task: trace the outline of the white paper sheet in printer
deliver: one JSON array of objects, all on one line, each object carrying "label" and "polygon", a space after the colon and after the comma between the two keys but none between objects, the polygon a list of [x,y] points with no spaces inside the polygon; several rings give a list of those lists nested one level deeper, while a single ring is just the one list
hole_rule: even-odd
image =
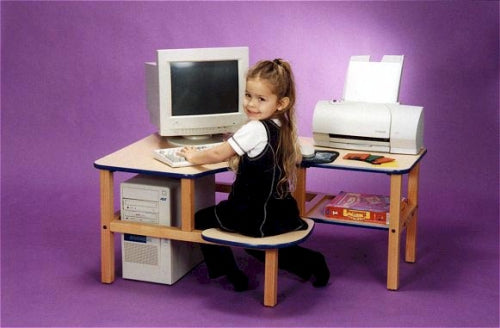
[{"label": "white paper sheet in printer", "polygon": [[350,61],[344,88],[343,100],[339,102],[324,100],[317,103],[314,110],[313,121],[313,135],[315,144],[321,146],[356,150],[385,152],[407,154],[417,154],[423,146],[423,107],[403,105],[398,103],[399,88],[403,62],[403,56],[384,56],[381,62],[369,62],[369,56],[353,56]]}]

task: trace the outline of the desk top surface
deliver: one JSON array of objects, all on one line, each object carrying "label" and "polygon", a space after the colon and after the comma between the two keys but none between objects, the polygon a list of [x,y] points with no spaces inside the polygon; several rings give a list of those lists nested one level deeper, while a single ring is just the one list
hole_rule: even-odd
[{"label": "desk top surface", "polygon": [[[375,173],[396,174],[406,174],[423,158],[427,151],[424,147],[417,155],[398,154],[366,151],[341,149],[335,149],[324,147],[315,147],[316,150],[327,150],[339,152],[339,156],[334,162],[326,164],[317,164],[307,165],[307,167],[319,167],[329,169],[338,169],[356,171],[362,171]],[[378,165],[356,160],[347,160],[342,158],[349,153],[369,153],[395,159],[395,161]],[[314,144],[313,139],[305,137],[300,137],[301,140]]]},{"label": "desk top surface", "polygon": [[[94,166],[99,169],[165,176],[176,178],[196,178],[221,172],[228,171],[227,162],[217,164],[190,166],[191,167],[173,168],[155,159],[153,155],[153,149],[166,148],[170,146],[165,138],[160,137],[158,134],[153,134],[134,143],[95,161]],[[346,160],[342,158],[346,153],[361,152],[365,152],[351,150],[317,147],[316,150],[334,150],[339,152],[339,156],[333,163],[308,165],[308,167],[319,167],[329,169],[339,169],[391,174],[406,174],[415,166],[426,153],[426,149],[422,149],[419,154],[415,155],[393,154],[386,153],[370,152],[373,154],[394,158],[396,161],[378,165],[352,160]],[[301,137],[302,140],[313,143],[312,138]]]},{"label": "desk top surface", "polygon": [[227,162],[216,164],[192,166],[188,167],[174,168],[155,159],[153,155],[153,150],[161,148],[166,148],[170,147],[166,139],[157,134],[153,134],[119,150],[99,159],[94,162],[95,168],[113,171],[119,171],[143,174],[148,174],[164,176],[175,178],[196,178],[221,172],[227,171]]}]

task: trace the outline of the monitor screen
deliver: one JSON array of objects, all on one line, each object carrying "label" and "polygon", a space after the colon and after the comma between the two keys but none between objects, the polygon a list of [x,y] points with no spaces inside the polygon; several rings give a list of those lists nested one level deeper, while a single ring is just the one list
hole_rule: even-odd
[{"label": "monitor screen", "polygon": [[238,63],[235,59],[230,61],[190,62],[174,62],[170,63],[171,75],[172,115],[197,115],[238,112],[239,91],[238,84]]}]

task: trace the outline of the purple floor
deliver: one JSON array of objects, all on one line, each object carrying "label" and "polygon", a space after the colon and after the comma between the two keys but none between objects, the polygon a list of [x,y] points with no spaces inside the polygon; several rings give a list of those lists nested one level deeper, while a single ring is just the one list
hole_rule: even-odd
[{"label": "purple floor", "polygon": [[[121,276],[119,247],[117,250],[117,280],[111,285],[100,284],[98,209],[96,190],[81,190],[80,196],[70,190],[63,196],[58,192],[42,194],[26,206],[19,196],[4,193],[2,218],[9,218],[2,221],[2,326],[302,326],[498,326],[498,231],[478,226],[476,230],[459,222],[451,228],[443,229],[432,222],[429,214],[423,211],[420,216],[417,259],[417,264],[402,263],[400,267],[400,291],[389,291],[385,289],[387,236],[386,231],[319,224],[305,245],[324,252],[332,273],[331,283],[325,288],[317,289],[285,272],[279,274],[278,304],[274,309],[262,306],[263,266],[240,250],[235,251],[239,261],[251,280],[252,290],[241,293],[235,293],[224,279],[210,281],[207,277],[205,264],[201,264],[173,286],[123,280]],[[451,215],[443,221],[458,219]],[[482,213],[485,217],[493,213]]]}]

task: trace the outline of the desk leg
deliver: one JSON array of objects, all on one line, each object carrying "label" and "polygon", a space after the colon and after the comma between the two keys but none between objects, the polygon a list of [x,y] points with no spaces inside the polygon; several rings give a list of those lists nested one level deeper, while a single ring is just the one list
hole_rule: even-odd
[{"label": "desk leg", "polygon": [[401,225],[401,207],[402,185],[402,175],[391,175],[390,190],[390,215],[388,249],[387,285],[387,288],[391,290],[397,290],[399,287],[399,273],[400,251]]},{"label": "desk leg", "polygon": [[190,231],[194,230],[195,198],[195,184],[194,179],[181,179],[181,230],[186,231]]},{"label": "desk leg", "polygon": [[270,249],[265,251],[265,271],[264,294],[264,305],[270,307],[274,307],[277,303],[277,296],[278,274],[278,249]]},{"label": "desk leg", "polygon": [[405,261],[407,262],[414,263],[416,260],[416,247],[417,229],[418,207],[418,193],[419,171],[419,163],[417,163],[412,169],[409,174],[408,181],[408,201],[410,205],[415,205],[416,209],[412,217],[409,221],[407,226],[405,254]]},{"label": "desk leg", "polygon": [[110,231],[110,224],[114,216],[113,173],[107,170],[100,170],[100,187],[101,217],[101,282],[106,283],[112,283],[115,278],[115,260],[114,237],[114,233]]},{"label": "desk leg", "polygon": [[297,171],[297,179],[295,188],[294,197],[296,199],[300,214],[303,218],[306,214],[306,205],[305,207],[306,199],[306,168],[302,167],[299,167]]}]

